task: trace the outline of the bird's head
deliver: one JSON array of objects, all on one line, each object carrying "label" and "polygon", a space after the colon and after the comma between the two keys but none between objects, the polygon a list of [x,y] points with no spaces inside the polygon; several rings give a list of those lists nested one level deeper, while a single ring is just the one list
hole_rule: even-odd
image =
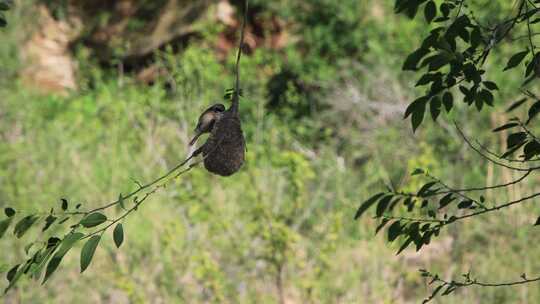
[{"label": "bird's head", "polygon": [[195,143],[201,134],[211,132],[213,128],[216,121],[220,118],[222,114],[225,110],[225,106],[222,104],[214,104],[203,112],[200,116],[197,125],[195,129],[195,135],[191,141],[190,140],[190,145],[196,144]]}]

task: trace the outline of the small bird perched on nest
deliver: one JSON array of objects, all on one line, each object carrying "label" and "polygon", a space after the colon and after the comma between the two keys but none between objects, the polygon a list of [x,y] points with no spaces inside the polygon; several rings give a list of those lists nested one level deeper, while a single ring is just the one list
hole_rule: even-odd
[{"label": "small bird perched on nest", "polygon": [[244,10],[244,16],[241,29],[238,50],[236,58],[235,71],[235,84],[231,95],[232,99],[232,103],[230,108],[226,110],[222,104],[215,104],[202,113],[195,131],[196,133],[189,145],[193,145],[201,134],[210,132],[210,135],[206,142],[193,153],[186,161],[196,156],[201,153],[203,154],[205,168],[212,173],[223,176],[229,176],[235,173],[242,167],[245,157],[245,141],[242,130],[240,118],[238,113],[239,103],[239,99],[241,94],[240,85],[240,72],[239,67],[244,37],[244,33],[247,17],[248,4],[246,0]]},{"label": "small bird perched on nest", "polygon": [[201,114],[196,128],[194,137],[190,142],[191,146],[197,141],[198,137],[204,133],[210,132],[210,135],[205,143],[194,152],[192,156],[195,157],[202,152],[203,155],[205,168],[212,173],[223,176],[230,176],[239,170],[244,163],[245,155],[245,141],[241,127],[241,122],[238,113],[238,99],[235,98],[230,108],[226,110],[224,104],[215,104],[210,107]]}]

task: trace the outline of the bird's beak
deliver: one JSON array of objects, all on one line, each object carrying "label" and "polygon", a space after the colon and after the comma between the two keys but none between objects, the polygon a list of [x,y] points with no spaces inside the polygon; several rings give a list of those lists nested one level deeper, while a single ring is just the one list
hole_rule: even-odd
[{"label": "bird's beak", "polygon": [[195,144],[197,140],[200,136],[203,133],[198,130],[195,130],[196,133],[192,140],[190,141],[189,145],[191,146]]}]

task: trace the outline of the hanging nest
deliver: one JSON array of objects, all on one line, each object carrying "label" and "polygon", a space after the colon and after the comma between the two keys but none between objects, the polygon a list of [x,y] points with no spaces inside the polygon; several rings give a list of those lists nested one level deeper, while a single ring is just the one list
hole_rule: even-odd
[{"label": "hanging nest", "polygon": [[241,122],[239,117],[237,111],[233,111],[233,107],[231,107],[217,120],[207,140],[203,146],[202,151],[204,159],[204,165],[207,170],[212,173],[223,176],[230,176],[239,170],[243,165],[245,158],[245,140],[241,126]]}]

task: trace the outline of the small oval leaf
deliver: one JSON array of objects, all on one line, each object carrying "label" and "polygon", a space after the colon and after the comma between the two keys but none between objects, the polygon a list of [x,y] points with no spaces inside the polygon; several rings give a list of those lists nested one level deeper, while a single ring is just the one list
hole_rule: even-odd
[{"label": "small oval leaf", "polygon": [[61,206],[62,210],[66,211],[68,208],[68,201],[64,198],[62,198],[61,201]]},{"label": "small oval leaf", "polygon": [[12,218],[9,218],[2,221],[0,221],[0,237],[1,239],[9,227],[12,220]]},{"label": "small oval leaf", "polygon": [[16,225],[14,229],[14,234],[15,234],[17,238],[21,238],[32,225],[37,221],[39,217],[35,215],[28,215],[19,221]]},{"label": "small oval leaf", "polygon": [[115,228],[113,232],[113,236],[114,242],[118,249],[122,244],[124,239],[124,237],[123,228],[121,223],[119,223]]},{"label": "small oval leaf", "polygon": [[13,217],[11,216],[15,215],[16,211],[12,208],[8,207],[4,209],[4,211],[7,217]]},{"label": "small oval leaf", "polygon": [[104,214],[97,212],[90,214],[83,218],[80,222],[81,225],[87,228],[89,228],[97,226],[101,224],[107,220],[107,218]]},{"label": "small oval leaf", "polygon": [[525,50],[525,51],[520,52],[513,55],[509,60],[504,70],[505,71],[513,68],[520,64],[529,52],[529,50]]},{"label": "small oval leaf", "polygon": [[85,271],[90,264],[94,255],[96,249],[98,245],[101,238],[101,236],[99,235],[94,235],[86,242],[81,251],[80,263],[81,269],[81,273]]}]

